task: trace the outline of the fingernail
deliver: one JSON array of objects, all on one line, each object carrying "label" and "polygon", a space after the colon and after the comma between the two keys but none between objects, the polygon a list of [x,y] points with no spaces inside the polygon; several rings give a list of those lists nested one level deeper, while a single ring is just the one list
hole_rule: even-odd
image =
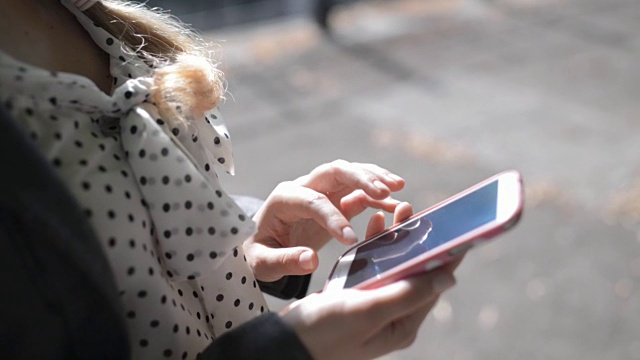
[{"label": "fingernail", "polygon": [[354,231],[351,227],[347,226],[342,231],[343,239],[346,240],[349,244],[353,244],[357,243],[358,240],[356,235]]},{"label": "fingernail", "polygon": [[453,286],[455,283],[453,276],[449,275],[440,275],[435,278],[432,282],[432,286],[434,291],[438,293],[442,293]]},{"label": "fingernail", "polygon": [[378,180],[375,180],[373,183],[374,186],[383,191],[390,191],[388,187],[385,184]]},{"label": "fingernail", "polygon": [[303,251],[299,256],[299,262],[301,267],[306,270],[313,270],[314,268],[313,259],[313,255],[311,251]]},{"label": "fingernail", "polygon": [[387,174],[389,175],[387,176],[395,181],[399,182],[404,181],[404,179],[397,175],[393,174]]}]

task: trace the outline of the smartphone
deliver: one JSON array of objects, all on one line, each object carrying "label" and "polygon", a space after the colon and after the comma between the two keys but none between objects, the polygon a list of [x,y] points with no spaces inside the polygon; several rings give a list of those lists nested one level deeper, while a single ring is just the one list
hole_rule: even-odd
[{"label": "smartphone", "polygon": [[407,220],[353,247],[340,257],[333,269],[325,286],[325,290],[348,288],[368,289],[385,285],[406,277],[442,266],[477,244],[488,241],[516,224],[522,214],[523,204],[523,188],[521,174],[516,171],[507,171],[496,175],[450,198],[414,215]]}]

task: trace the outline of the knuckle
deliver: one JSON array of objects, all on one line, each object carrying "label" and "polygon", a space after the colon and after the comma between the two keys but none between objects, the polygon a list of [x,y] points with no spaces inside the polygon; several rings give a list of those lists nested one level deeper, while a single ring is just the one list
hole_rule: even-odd
[{"label": "knuckle", "polygon": [[304,204],[306,207],[313,208],[320,206],[327,200],[326,196],[322,194],[317,192],[315,192],[308,194],[304,199]]},{"label": "knuckle", "polygon": [[331,165],[335,167],[344,167],[349,165],[350,163],[347,161],[343,159],[337,159],[328,164]]}]

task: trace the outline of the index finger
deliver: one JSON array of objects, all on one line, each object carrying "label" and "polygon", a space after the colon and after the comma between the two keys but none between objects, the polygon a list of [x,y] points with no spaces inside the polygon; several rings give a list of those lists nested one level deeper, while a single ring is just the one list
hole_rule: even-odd
[{"label": "index finger", "polygon": [[417,308],[427,303],[444,292],[455,284],[455,279],[449,266],[409,278],[372,290],[370,297],[376,304],[371,315],[383,321],[391,321],[412,312]]}]

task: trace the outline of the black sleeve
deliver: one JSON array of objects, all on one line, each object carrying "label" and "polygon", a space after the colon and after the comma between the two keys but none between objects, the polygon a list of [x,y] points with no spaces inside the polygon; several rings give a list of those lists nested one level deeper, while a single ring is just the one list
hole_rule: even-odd
[{"label": "black sleeve", "polygon": [[271,312],[260,316],[223,335],[217,339],[199,356],[197,360],[215,360],[219,359],[232,360],[241,359],[245,360],[260,359],[310,360],[312,357],[291,328],[283,322],[279,315]]},{"label": "black sleeve", "polygon": [[257,281],[259,286],[262,291],[270,295],[286,300],[294,298],[300,299],[306,296],[311,277],[310,273],[309,275],[295,276],[294,275],[286,276],[274,282],[267,282]]}]

